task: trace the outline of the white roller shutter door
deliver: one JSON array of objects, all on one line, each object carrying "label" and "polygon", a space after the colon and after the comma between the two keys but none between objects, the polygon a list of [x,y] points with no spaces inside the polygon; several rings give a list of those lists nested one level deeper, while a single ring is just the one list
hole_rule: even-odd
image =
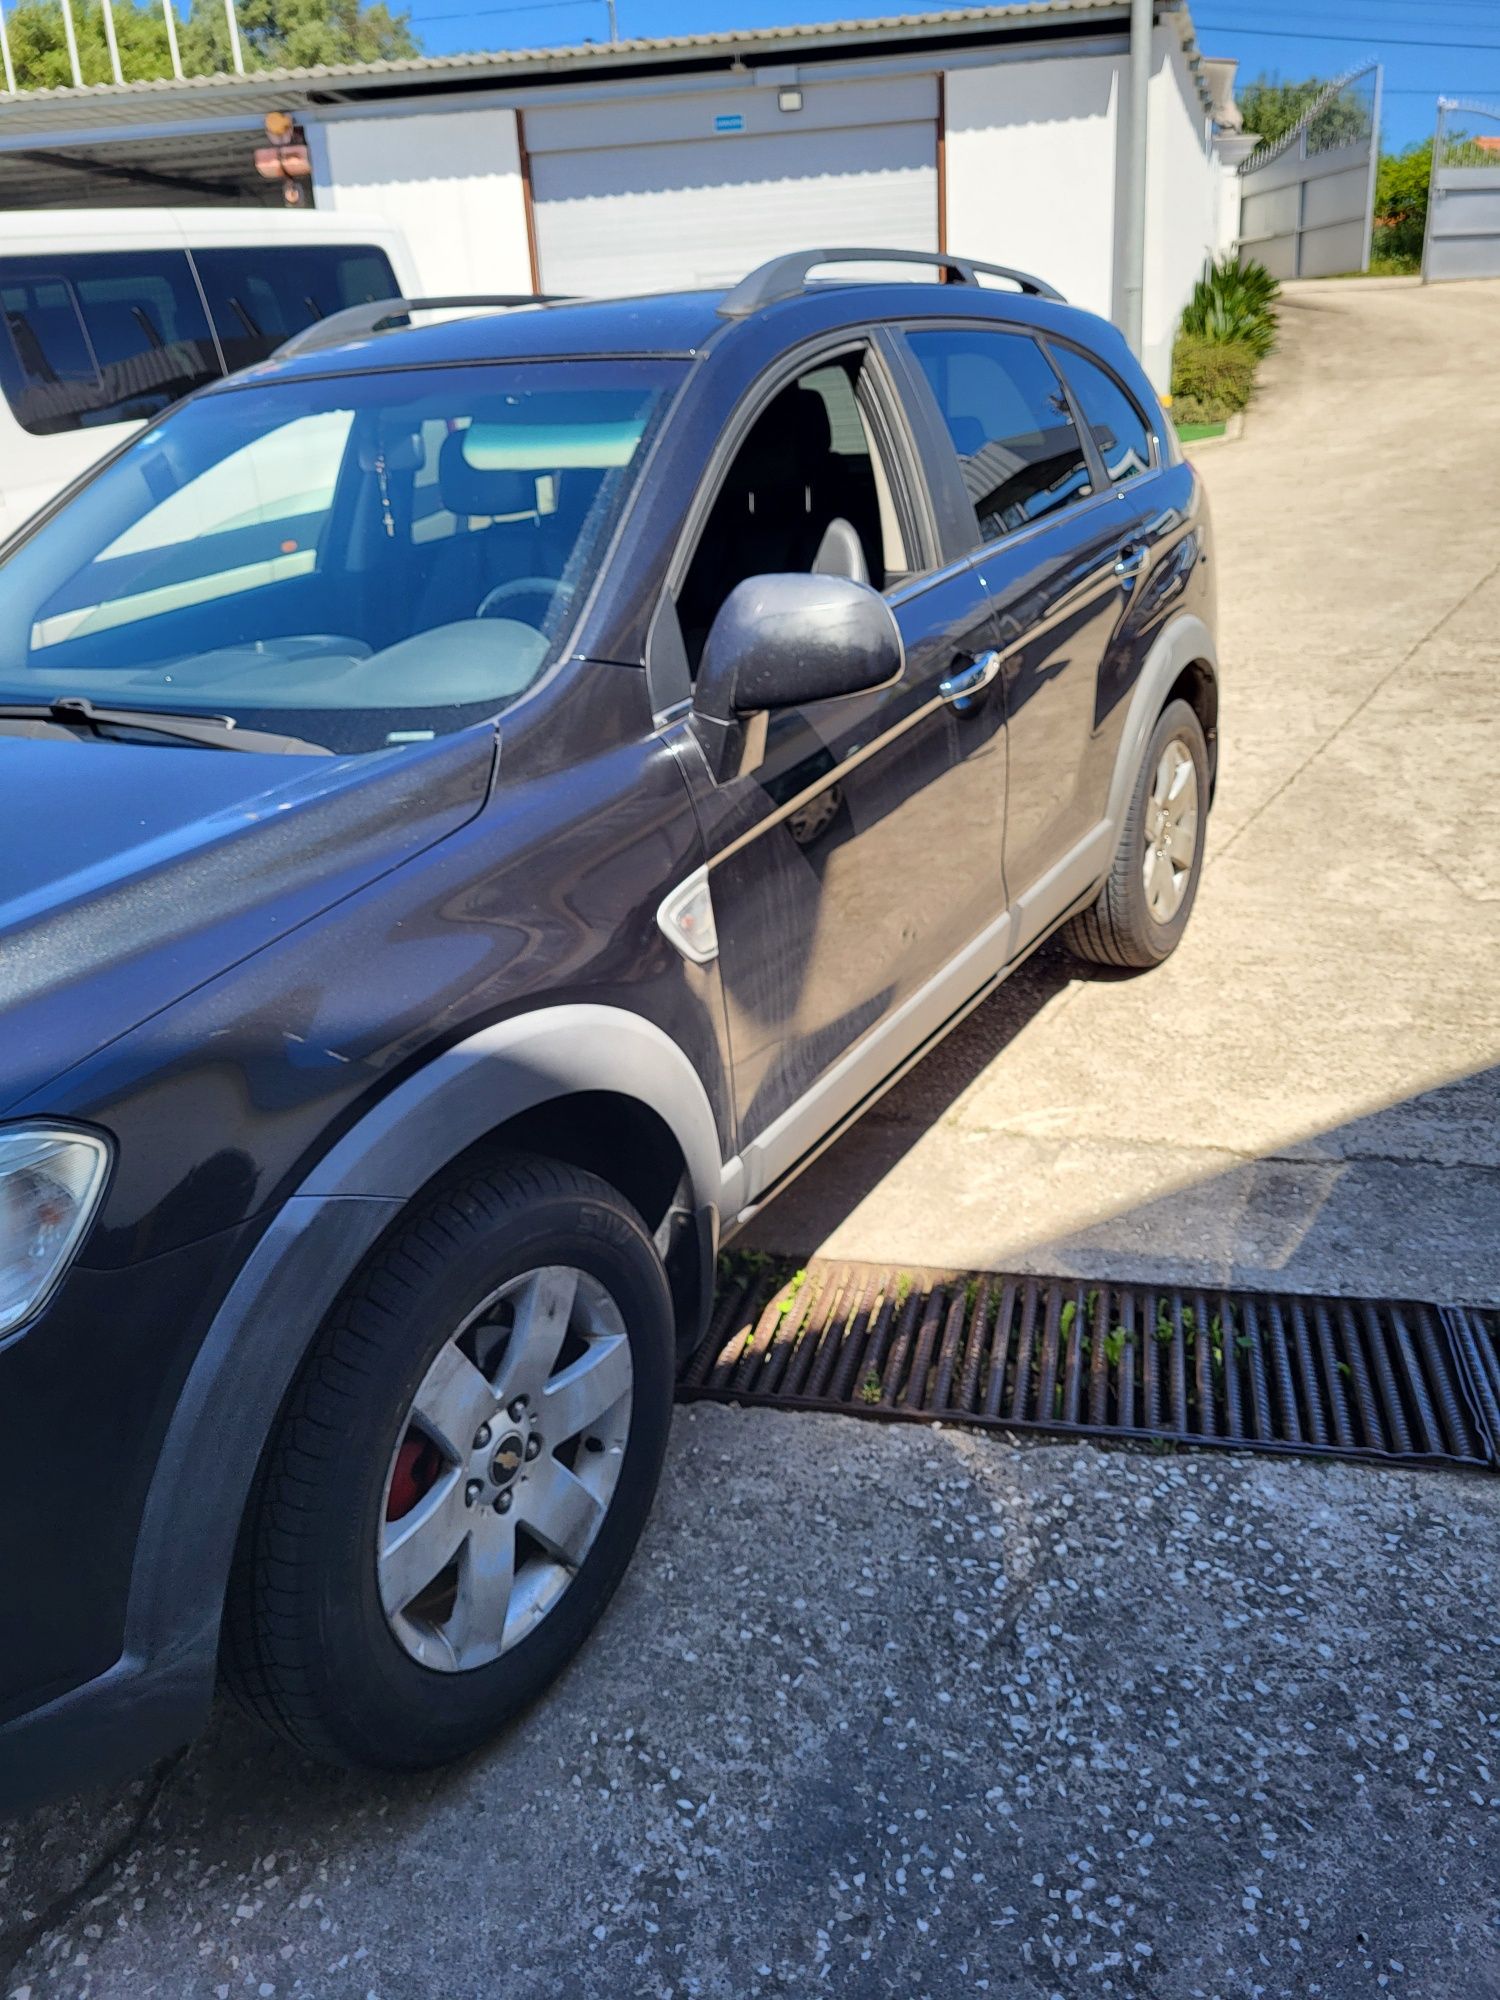
[{"label": "white roller shutter door", "polygon": [[541,279],[545,290],[597,294],[724,285],[782,251],[820,243],[931,249],[937,247],[936,79],[918,76],[879,82],[804,86],[801,112],[780,112],[775,89],[751,88],[528,113],[526,125]]}]

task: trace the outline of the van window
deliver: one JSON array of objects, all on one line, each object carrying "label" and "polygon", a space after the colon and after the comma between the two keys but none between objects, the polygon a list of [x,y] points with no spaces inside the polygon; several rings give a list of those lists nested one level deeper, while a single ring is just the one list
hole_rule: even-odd
[{"label": "van window", "polygon": [[335,312],[368,301],[401,295],[386,253],[372,246],[302,244],[193,251],[193,256],[229,371],[265,359],[282,341]]},{"label": "van window", "polygon": [[953,443],[976,518],[976,541],[991,541],[1090,493],[1088,460],[1059,376],[1030,336],[998,330],[964,328],[909,331],[907,340],[933,391]]},{"label": "van window", "polygon": [[0,258],[0,386],[17,420],[34,435],[49,435],[106,424],[144,421],[221,372],[202,303],[184,252],[154,251],[65,254]]}]

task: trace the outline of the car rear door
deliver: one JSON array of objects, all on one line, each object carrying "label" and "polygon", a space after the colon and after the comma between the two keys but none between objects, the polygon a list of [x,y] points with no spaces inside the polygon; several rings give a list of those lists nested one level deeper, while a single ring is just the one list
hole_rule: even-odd
[{"label": "car rear door", "polygon": [[1111,779],[1130,693],[1134,688],[1152,644],[1185,592],[1201,553],[1195,480],[1191,468],[1165,451],[1157,428],[1161,418],[1148,416],[1139,399],[1103,359],[1057,340],[1048,340],[1049,354],[1066,379],[1076,413],[1096,458],[1100,486],[1110,492],[1119,535],[1119,552],[1114,565],[1115,615],[1098,676],[1086,781],[1101,813]]},{"label": "car rear door", "polygon": [[1097,689],[1119,613],[1120,581],[1115,572],[1127,527],[1101,478],[1096,457],[1080,432],[1064,384],[1041,342],[1028,330],[995,321],[909,325],[905,342],[955,453],[960,484],[953,512],[970,544],[992,608],[996,646],[1001,653],[1009,742],[1004,874],[1017,925],[1011,947],[1020,949],[1067,903],[1086,890],[1102,871],[1099,760],[1094,739]]},{"label": "car rear door", "polygon": [[685,724],[677,735],[704,829],[747,1194],[752,1198],[805,1152],[1004,962],[1006,921],[1002,871],[1005,783],[1003,707],[993,678],[990,603],[972,561],[944,562],[933,530],[921,462],[877,339],[852,341],[768,385],[732,459],[711,488],[705,521],[672,596],[690,667],[719,603],[745,575],[810,568],[827,516],[850,519],[869,553],[870,583],[884,593],[903,636],[904,670],[891,687],[771,714],[762,752],[749,770],[714,779]]}]

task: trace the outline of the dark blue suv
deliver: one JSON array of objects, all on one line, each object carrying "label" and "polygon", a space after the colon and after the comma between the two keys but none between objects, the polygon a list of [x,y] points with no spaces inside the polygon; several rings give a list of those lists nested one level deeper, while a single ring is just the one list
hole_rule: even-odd
[{"label": "dark blue suv", "polygon": [[[776,261],[730,292],[587,303],[442,301],[356,308],[160,418],[7,545],[0,565],[0,1519],[0,1786],[9,1804],[150,1758],[200,1725],[218,1681],[303,1748],[349,1763],[414,1767],[460,1754],[535,1693],[582,1642],[633,1552],[663,1459],[676,1361],[704,1329],[719,1244],[1052,930],[1105,964],[1148,967],[1172,951],[1191,913],[1214,774],[1218,705],[1210,536],[1202,491],[1121,337],[1025,276],[957,260],[821,250]],[[876,274],[875,260],[937,264],[943,283]]]}]

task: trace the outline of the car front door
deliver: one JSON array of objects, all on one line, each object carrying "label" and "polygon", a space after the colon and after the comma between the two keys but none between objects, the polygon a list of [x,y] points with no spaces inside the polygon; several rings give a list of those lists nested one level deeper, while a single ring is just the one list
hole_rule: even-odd
[{"label": "car front door", "polygon": [[[767,387],[720,478],[672,597],[691,670],[724,597],[749,575],[818,569],[856,575],[884,594],[901,632],[905,662],[898,681],[879,690],[781,711],[765,717],[764,744],[742,772],[715,777],[685,723],[676,731],[704,830],[747,1198],[774,1181],[1004,961],[1004,725],[986,589],[970,561],[942,566],[920,466],[894,384],[873,344],[860,342],[818,358]],[[851,539],[828,528],[844,521],[858,546],[850,567]]]},{"label": "car front door", "polygon": [[1079,430],[1063,383],[1042,345],[1029,332],[991,324],[909,327],[905,339],[954,448],[962,481],[961,505],[995,617],[995,643],[1002,655],[1009,742],[1005,876],[1017,920],[1012,946],[1019,950],[1065,906],[1096,881],[1108,857],[1100,854],[1099,800],[1091,753],[1098,683],[1119,613],[1121,586],[1116,570],[1127,527]]}]

